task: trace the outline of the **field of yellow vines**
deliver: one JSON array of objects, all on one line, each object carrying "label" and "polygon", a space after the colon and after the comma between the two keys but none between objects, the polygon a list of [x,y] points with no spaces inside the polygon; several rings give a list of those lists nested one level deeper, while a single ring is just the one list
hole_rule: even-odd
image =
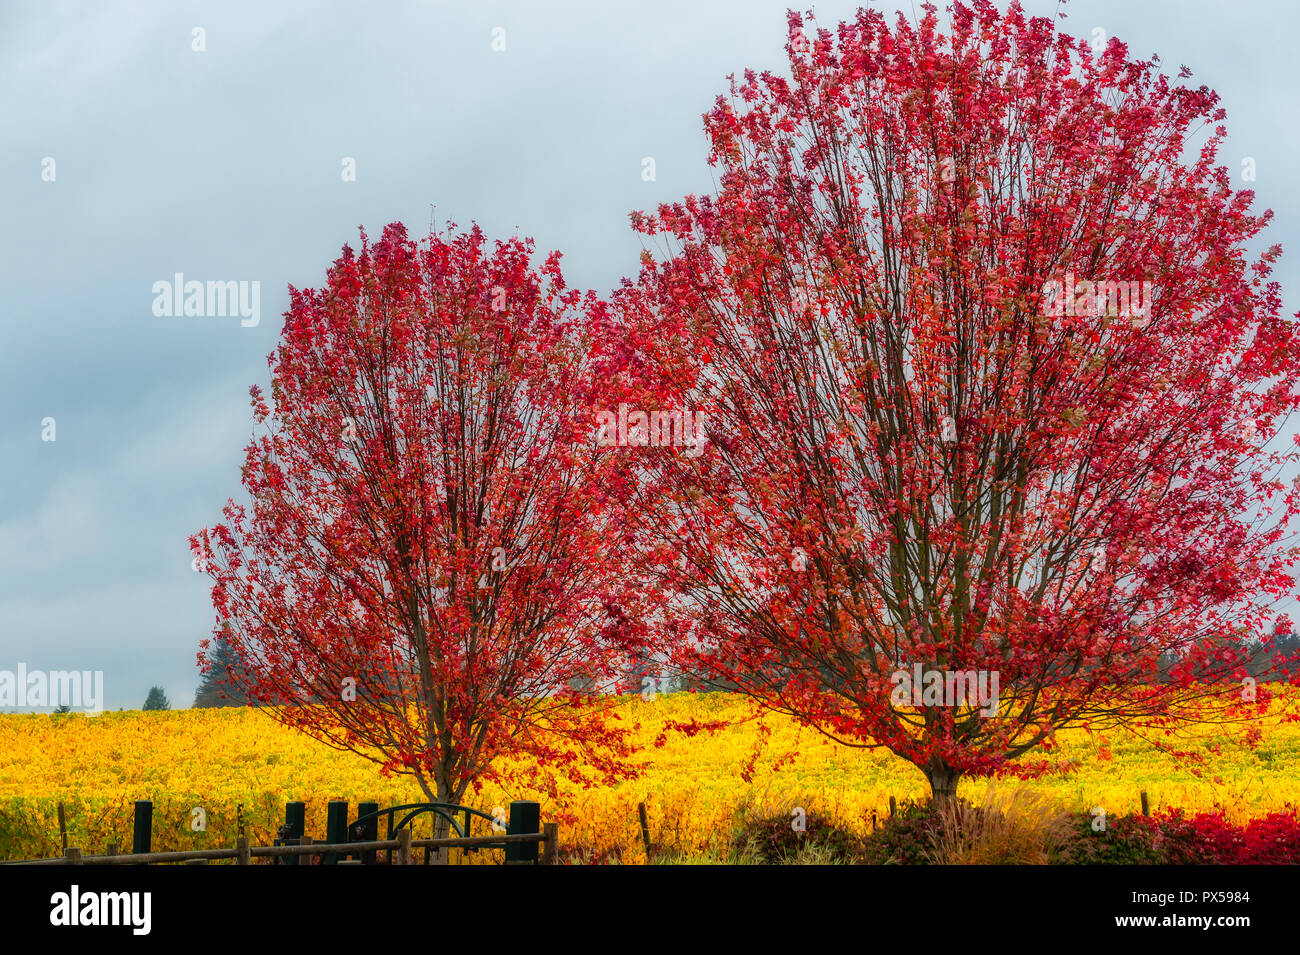
[{"label": "field of yellow vines", "polygon": [[[263,713],[233,709],[110,713],[95,716],[0,715],[0,859],[43,857],[61,853],[56,806],[64,802],[70,844],[100,853],[110,841],[129,848],[133,800],[154,800],[154,850],[232,846],[239,808],[254,844],[272,841],[289,799],[308,802],[308,832],[323,839],[327,800],[368,801],[384,806],[424,799],[408,778],[382,778],[374,765],[353,754],[334,751],[280,726]],[[886,813],[891,794],[901,801],[928,794],[923,775],[891,754],[839,747],[781,717],[764,717],[770,736],[749,720],[747,703],[722,695],[675,694],[647,702],[633,696],[621,705],[645,745],[641,778],[612,787],[562,792],[565,805],[527,788],[506,792],[491,786],[466,801],[487,812],[516,798],[541,801],[543,818],[572,817],[561,825],[561,845],[621,851],[624,861],[642,861],[636,806],[645,800],[654,843],[686,853],[723,851],[739,815],[787,811],[795,805],[830,816],[859,831],[870,828],[871,812]],[[1136,811],[1139,791],[1148,792],[1153,810],[1175,805],[1194,810],[1222,806],[1237,820],[1300,802],[1300,724],[1271,727],[1253,750],[1228,735],[1202,729],[1194,745],[1206,756],[1197,774],[1139,740],[1119,734],[1064,733],[1056,758],[1074,765],[1071,773],[1024,782],[995,781],[996,788],[1022,786],[1075,810],[1101,806],[1111,815]],[[660,749],[651,745],[666,720],[735,720],[732,728],[689,738],[672,734]],[[982,796],[990,782],[964,779],[961,795]],[[758,747],[762,749],[749,782],[740,775]],[[206,830],[194,829],[195,806],[204,809]]]}]

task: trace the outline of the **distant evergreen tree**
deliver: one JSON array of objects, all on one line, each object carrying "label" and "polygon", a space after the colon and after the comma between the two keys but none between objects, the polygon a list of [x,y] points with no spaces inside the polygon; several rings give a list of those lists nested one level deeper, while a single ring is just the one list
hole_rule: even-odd
[{"label": "distant evergreen tree", "polygon": [[[1275,637],[1274,657],[1277,662],[1286,675],[1294,675],[1300,671],[1300,635],[1292,631],[1288,631]],[[1279,673],[1278,680],[1285,679],[1285,675]]]},{"label": "distant evergreen tree", "polygon": [[152,686],[143,707],[144,710],[169,710],[171,706],[161,686]]},{"label": "distant evergreen tree", "polygon": [[196,693],[193,708],[203,708],[247,705],[247,699],[241,687],[231,682],[231,675],[240,672],[238,657],[226,638],[220,637],[213,640],[208,651],[209,666]]},{"label": "distant evergreen tree", "polygon": [[1167,682],[1171,679],[1170,674],[1171,669],[1177,661],[1177,655],[1171,651],[1164,651],[1158,655],[1157,661],[1158,679],[1163,682]]},{"label": "distant evergreen tree", "polygon": [[[1256,679],[1264,682],[1285,681],[1300,671],[1300,635],[1284,625],[1278,625],[1267,641],[1259,638],[1251,638],[1233,646],[1244,649],[1248,656],[1244,662],[1246,672]],[[1179,655],[1171,651],[1165,651],[1158,657],[1158,678],[1162,681],[1170,681],[1172,668],[1179,660]],[[1205,649],[1211,649],[1207,643]]]},{"label": "distant evergreen tree", "polygon": [[568,682],[569,689],[576,693],[589,694],[597,693],[598,687],[594,678],[591,675],[573,676]]},{"label": "distant evergreen tree", "polygon": [[[647,684],[643,683],[646,678],[652,678],[656,675],[652,672],[652,662],[648,656],[638,654],[629,659],[624,669],[622,677],[622,692],[639,695]],[[657,680],[653,685],[656,690],[658,685]]]},{"label": "distant evergreen tree", "polygon": [[1247,669],[1251,674],[1265,681],[1277,681],[1286,680],[1300,669],[1300,636],[1288,627],[1280,626],[1274,629],[1270,645],[1265,645],[1264,641],[1254,641],[1251,645],[1251,659]]}]

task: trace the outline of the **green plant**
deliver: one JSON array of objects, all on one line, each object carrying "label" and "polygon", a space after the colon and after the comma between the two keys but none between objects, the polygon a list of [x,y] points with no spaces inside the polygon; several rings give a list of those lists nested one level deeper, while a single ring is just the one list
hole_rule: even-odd
[{"label": "green plant", "polygon": [[1074,813],[1070,818],[1067,838],[1051,853],[1049,861],[1055,864],[1114,864],[1127,865],[1160,864],[1164,861],[1159,823],[1145,815],[1119,817],[1100,831],[1094,830],[1094,817],[1087,813]]},{"label": "green plant", "polygon": [[868,864],[904,864],[915,865],[928,864],[926,849],[930,842],[930,836],[936,825],[936,811],[929,802],[902,804],[897,814],[884,820],[879,828],[864,839],[862,861]]},{"label": "green plant", "polygon": [[840,863],[856,861],[861,852],[861,840],[855,834],[817,813],[807,811],[800,807],[791,807],[789,811],[748,818],[737,832],[733,840],[733,851],[741,857],[759,864],[805,864]]}]

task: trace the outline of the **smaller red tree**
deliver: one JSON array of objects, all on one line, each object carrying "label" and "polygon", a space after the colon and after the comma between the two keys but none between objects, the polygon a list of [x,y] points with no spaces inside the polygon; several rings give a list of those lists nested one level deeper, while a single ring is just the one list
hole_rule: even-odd
[{"label": "smaller red tree", "polygon": [[373,246],[363,234],[360,254],[345,246],[321,290],[292,290],[280,347],[271,357],[271,401],[251,389],[258,434],[246,450],[242,481],[252,504],[227,503],[224,522],[193,537],[190,544],[212,575],[217,632],[234,648],[243,692],[282,722],[416,779],[430,800],[460,803],[471,785],[508,776],[502,757],[530,757],[537,764],[575,780],[624,778],[631,745],[601,695],[571,689],[608,687],[642,641],[630,578],[620,570],[615,532],[625,468],[592,438],[589,334],[602,303],[565,287],[556,253],[534,270],[531,241],[512,239],[489,249],[480,230],[431,236],[420,248],[394,223]]}]

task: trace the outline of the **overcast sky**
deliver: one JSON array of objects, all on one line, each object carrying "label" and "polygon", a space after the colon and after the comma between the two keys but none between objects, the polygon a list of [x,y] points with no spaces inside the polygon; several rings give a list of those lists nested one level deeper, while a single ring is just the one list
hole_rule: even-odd
[{"label": "overcast sky", "polygon": [[[224,500],[239,493],[240,451],[250,436],[247,386],[267,381],[266,357],[276,344],[289,286],[316,287],[343,244],[399,218],[423,236],[435,205],[439,220],[478,221],[491,235],[532,234],[540,250],[561,249],[569,283],[606,292],[634,269],[641,242],[628,228],[627,213],[712,186],[700,118],[733,71],[782,65],[785,3],[768,1],[424,3],[6,3],[0,15],[0,662],[0,668],[103,670],[106,708],[139,708],[152,684],[162,684],[174,706],[190,706],[197,683],[194,654],[213,623],[206,582],[190,568],[187,535],[217,520]],[[1071,2],[1065,28],[1085,38],[1097,27],[1127,42],[1134,57],[1157,53],[1171,75],[1182,63],[1222,96],[1231,138],[1223,160],[1236,171],[1245,155],[1256,159],[1258,204],[1277,213],[1269,238],[1288,249],[1279,272],[1288,313],[1297,310],[1297,160],[1295,6],[1290,0],[1099,2]],[[261,324],[245,328],[239,318],[156,317],[153,284],[179,272],[189,279],[261,282]],[[831,25],[851,15],[858,3],[820,2],[817,19]],[[643,158],[654,158],[656,180],[642,179]],[[355,182],[341,177],[345,156],[355,160]],[[1057,4],[1029,2],[1029,13],[1053,13]],[[55,419],[55,441],[42,441],[45,418]]]}]

